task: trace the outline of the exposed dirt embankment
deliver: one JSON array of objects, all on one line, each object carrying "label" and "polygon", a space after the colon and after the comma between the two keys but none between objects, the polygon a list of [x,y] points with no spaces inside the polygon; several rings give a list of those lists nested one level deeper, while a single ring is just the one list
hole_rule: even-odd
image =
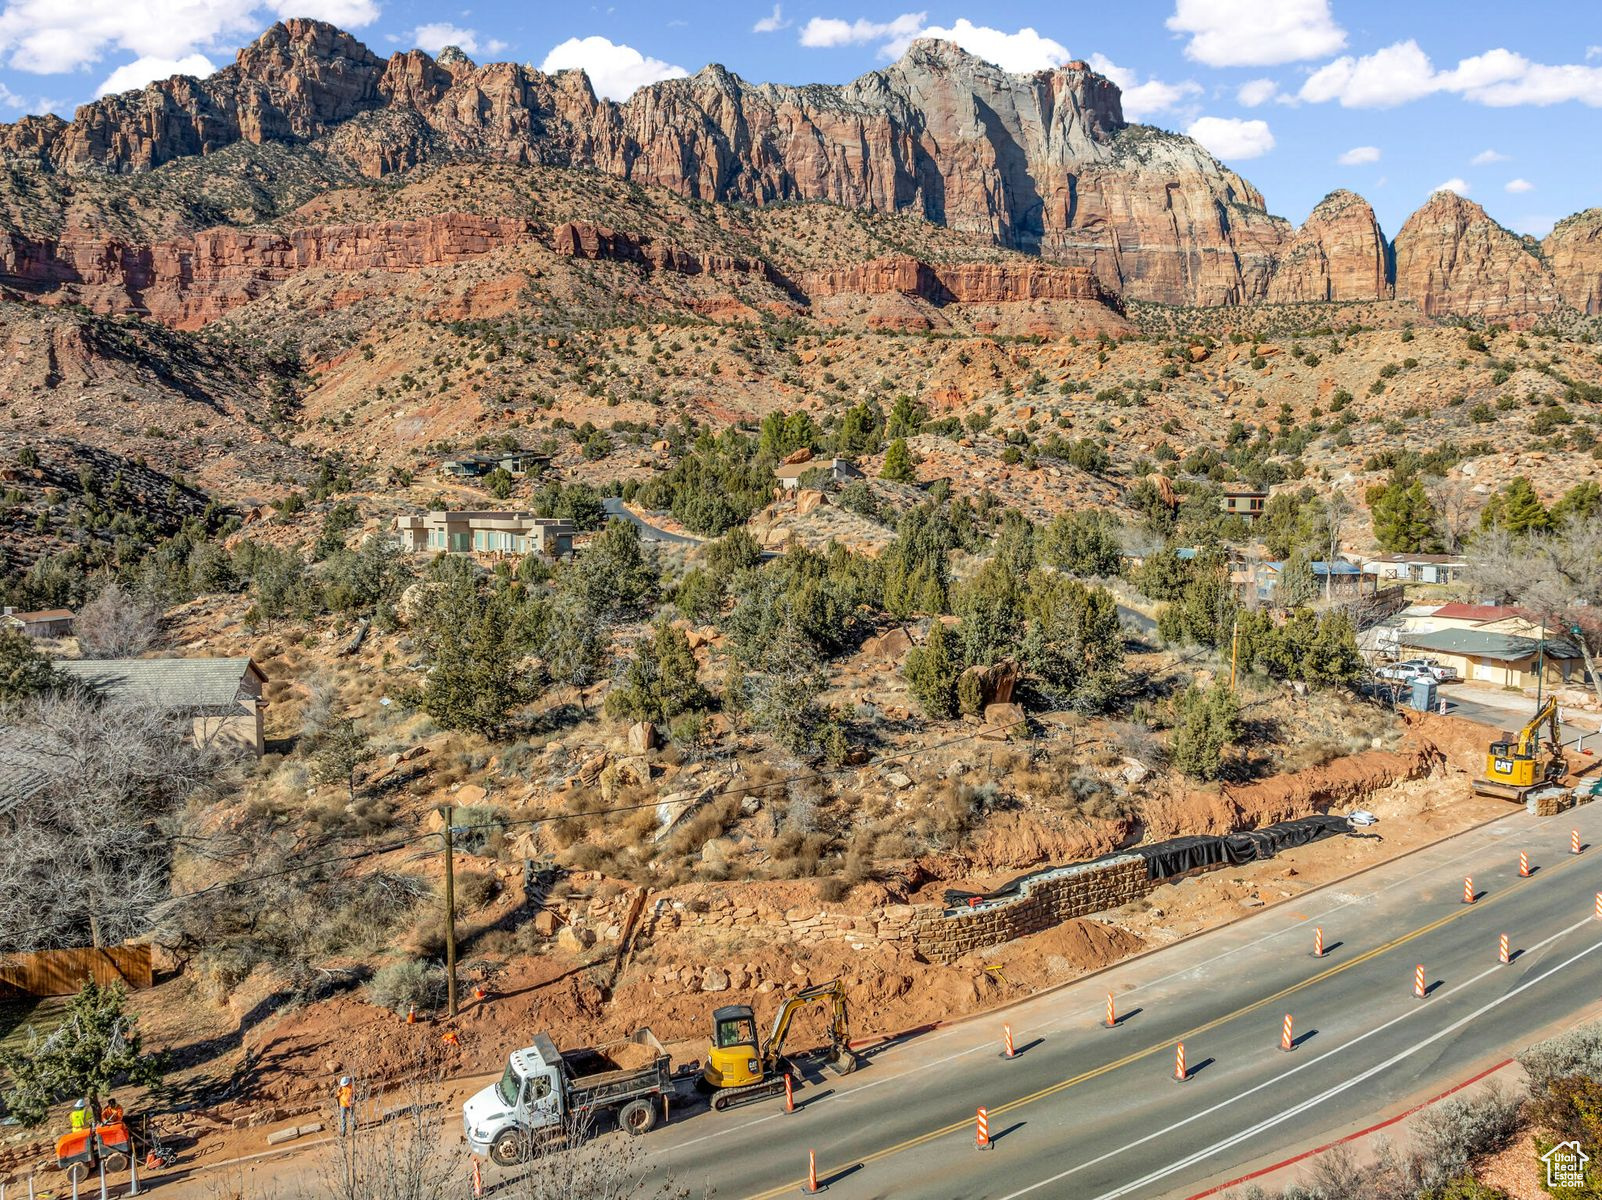
[{"label": "exposed dirt embankment", "polygon": [[[1424,718],[1411,726],[1396,750],[1372,750],[1334,760],[1324,765],[1244,785],[1225,785],[1215,790],[1199,790],[1151,798],[1144,807],[1148,842],[1188,834],[1222,834],[1343,808],[1360,807],[1367,797],[1396,783],[1439,774],[1462,756],[1463,735],[1457,727],[1469,724],[1452,718]],[[1432,722],[1440,722],[1450,751],[1436,741]]]}]

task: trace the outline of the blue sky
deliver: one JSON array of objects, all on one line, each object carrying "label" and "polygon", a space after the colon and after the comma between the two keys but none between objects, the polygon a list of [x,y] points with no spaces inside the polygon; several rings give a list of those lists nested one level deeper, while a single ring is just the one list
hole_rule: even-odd
[{"label": "blue sky", "polygon": [[1511,229],[1541,235],[1561,216],[1602,203],[1602,4],[1550,0],[1127,0],[1122,4],[1053,0],[989,0],[984,4],[849,0],[620,0],[562,5],[495,0],[455,6],[417,0],[4,0],[0,10],[0,120],[47,108],[68,115],[77,103],[173,73],[206,74],[275,18],[316,15],[350,28],[381,55],[417,44],[433,51],[456,42],[480,62],[509,58],[548,69],[583,65],[602,92],[620,99],[639,84],[720,62],[751,81],[843,82],[892,60],[913,35],[947,36],[1010,70],[1037,70],[1071,58],[1086,58],[1121,84],[1131,117],[1192,134],[1263,190],[1270,210],[1298,222],[1328,189],[1347,186],[1372,200],[1388,235],[1438,186],[1463,191]]}]

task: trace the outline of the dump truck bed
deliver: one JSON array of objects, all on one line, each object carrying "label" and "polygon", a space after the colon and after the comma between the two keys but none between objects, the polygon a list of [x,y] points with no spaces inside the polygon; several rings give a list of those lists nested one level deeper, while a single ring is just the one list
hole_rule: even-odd
[{"label": "dump truck bed", "polygon": [[639,1096],[660,1094],[671,1089],[671,1059],[651,1029],[643,1028],[624,1041],[562,1052],[562,1060],[573,1107],[582,1109],[611,1105]]}]

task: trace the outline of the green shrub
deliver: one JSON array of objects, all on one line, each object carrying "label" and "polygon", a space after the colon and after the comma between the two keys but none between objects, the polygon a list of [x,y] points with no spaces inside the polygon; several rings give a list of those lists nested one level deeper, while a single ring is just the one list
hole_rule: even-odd
[{"label": "green shrub", "polygon": [[377,970],[367,985],[368,1000],[374,1004],[403,1015],[413,1006],[426,1011],[440,1007],[444,1003],[447,991],[445,973],[438,965],[415,960],[408,960],[389,964]]}]

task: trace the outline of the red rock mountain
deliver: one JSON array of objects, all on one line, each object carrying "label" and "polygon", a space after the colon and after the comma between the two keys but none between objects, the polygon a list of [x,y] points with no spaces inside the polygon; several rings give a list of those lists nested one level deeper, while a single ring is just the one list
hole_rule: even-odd
[{"label": "red rock mountain", "polygon": [[[1131,299],[1193,305],[1394,298],[1415,301],[1426,314],[1527,320],[1565,305],[1593,312],[1602,304],[1602,213],[1592,210],[1558,226],[1539,256],[1468,200],[1437,194],[1388,245],[1367,202],[1348,192],[1331,193],[1298,231],[1268,212],[1257,190],[1188,138],[1124,121],[1118,87],[1080,62],[1028,75],[1010,75],[946,42],[918,40],[898,62],[842,86],[752,85],[719,67],[640,89],[622,105],[598,99],[580,71],[549,75],[515,64],[476,65],[458,51],[396,53],[385,60],[333,25],[298,19],[275,25],[207,80],[177,77],[82,106],[72,120],[30,117],[0,129],[0,158],[65,181],[170,170],[236,146],[300,145],[332,169],[379,178],[428,162],[493,161],[585,169],[699,199],[754,204],[808,201],[914,216],[1096,277],[1091,281],[1010,267],[986,282],[1010,294],[1117,294]],[[485,239],[540,237],[566,255],[623,257],[657,269],[736,270],[774,279],[773,267],[760,261],[680,263],[675,248],[611,230],[577,239],[554,231],[455,224],[380,230],[239,229],[251,216],[206,228],[217,209],[195,205],[172,242],[130,240],[62,220],[12,232],[0,250],[0,282],[33,290],[76,289],[107,310],[148,311],[167,320],[198,324],[305,266],[369,263],[387,240],[444,263]],[[827,289],[854,271],[883,281],[885,264],[848,263],[811,281]],[[950,277],[936,284],[920,276],[898,291],[958,293]],[[915,262],[893,272],[932,270]]]}]

